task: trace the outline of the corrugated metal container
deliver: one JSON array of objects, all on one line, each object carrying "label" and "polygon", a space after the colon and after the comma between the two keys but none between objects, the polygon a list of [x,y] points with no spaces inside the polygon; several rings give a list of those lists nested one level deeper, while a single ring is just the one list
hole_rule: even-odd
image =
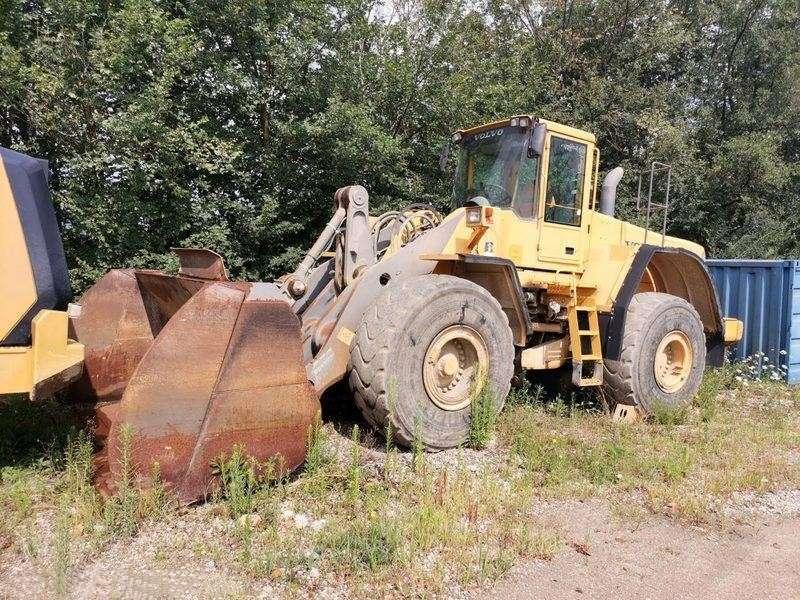
[{"label": "corrugated metal container", "polygon": [[740,319],[744,324],[743,338],[734,349],[733,360],[740,360],[762,352],[772,364],[786,368],[788,383],[800,383],[800,261],[758,260],[708,260],[707,264],[716,285],[723,315]]}]

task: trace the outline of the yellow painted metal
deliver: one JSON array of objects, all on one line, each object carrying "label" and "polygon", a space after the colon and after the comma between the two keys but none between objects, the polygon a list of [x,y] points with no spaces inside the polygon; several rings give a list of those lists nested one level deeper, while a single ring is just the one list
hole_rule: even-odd
[{"label": "yellow painted metal", "polygon": [[619,423],[631,424],[639,421],[643,414],[637,406],[629,405],[618,403],[615,407],[614,412],[612,415],[612,421]]},{"label": "yellow painted metal", "polygon": [[[570,346],[572,361],[580,365],[580,369],[575,371],[573,375],[573,384],[581,386],[599,385],[602,381],[602,346],[600,336],[598,313],[595,306],[578,305],[574,304],[567,307],[567,317],[569,330]],[[583,366],[591,367],[589,376],[583,377]],[[588,342],[586,350],[584,350],[584,342]]]},{"label": "yellow painted metal", "polygon": [[527,118],[532,122],[538,122],[546,124],[549,132],[564,135],[585,141],[592,144],[596,144],[596,136],[592,133],[559,123],[527,114],[522,114],[496,121],[490,122],[474,127],[458,131],[462,135],[469,135],[496,128],[508,125],[509,121],[514,118]]},{"label": "yellow painted metal", "polygon": [[724,341],[727,343],[734,343],[740,341],[743,335],[743,321],[733,318],[723,318],[724,330]]},{"label": "yellow painted metal", "polygon": [[[475,229],[465,223],[463,208],[458,209],[446,219],[459,219],[460,223],[446,246],[442,249],[441,254],[487,254],[485,248],[492,248],[490,255],[510,259],[517,267],[522,287],[547,286],[550,294],[566,296],[575,305],[579,296],[587,298],[601,313],[609,311],[639,248],[645,241],[645,228],[593,210],[600,180],[596,175],[600,154],[593,134],[551,121],[538,119],[547,124],[548,130],[541,166],[536,218],[524,220],[510,209],[492,207],[491,220],[482,219],[478,240]],[[587,145],[586,162],[584,172],[580,226],[561,225],[544,221],[549,150],[554,136]],[[666,236],[664,246],[689,250],[702,258],[706,255],[701,245],[676,237]],[[509,118],[461,131],[469,134],[506,125]],[[660,233],[651,232],[647,239],[650,243],[662,241]]]},{"label": "yellow painted metal", "polygon": [[[68,316],[65,312],[42,310],[31,321],[31,346],[0,346],[0,394],[26,393],[34,397],[48,394],[62,388],[80,375],[84,354],[83,346],[68,338]],[[18,210],[5,166],[0,157],[0,289],[2,293],[0,304],[0,339],[5,338],[30,311],[37,301],[37,293],[34,275]]]},{"label": "yellow painted metal", "polygon": [[0,301],[0,340],[4,339],[17,325],[36,302],[37,294],[34,277],[22,227],[5,166],[0,157],[0,290],[2,290],[2,301]]},{"label": "yellow painted metal", "polygon": [[433,402],[442,409],[448,411],[458,411],[468,406],[471,401],[477,378],[488,372],[489,360],[486,345],[480,335],[473,329],[464,325],[453,325],[440,332],[431,343],[426,353],[423,364],[423,381],[426,391]]},{"label": "yellow painted metal", "polygon": [[657,385],[666,393],[674,393],[681,389],[687,381],[693,365],[693,352],[691,343],[688,337],[683,331],[675,330],[664,336],[656,351],[654,366],[654,374]]},{"label": "yellow painted metal", "polygon": [[32,321],[32,331],[31,346],[23,347],[0,347],[0,394],[29,393],[33,398],[62,388],[80,375],[84,354],[84,346],[68,338],[68,314],[60,311],[42,310]]},{"label": "yellow painted metal", "polygon": [[[525,289],[545,288],[549,300],[554,300],[567,308],[570,343],[573,360],[602,363],[599,331],[582,334],[577,328],[577,312],[589,306],[590,329],[598,330],[598,313],[609,312],[639,249],[647,239],[648,243],[689,250],[702,259],[706,253],[701,245],[672,236],[661,237],[660,232],[647,232],[644,228],[602,213],[596,210],[600,184],[599,171],[600,154],[594,134],[548,120],[537,119],[547,125],[547,134],[540,162],[539,181],[535,210],[532,218],[522,218],[509,208],[483,207],[479,228],[467,225],[463,208],[455,210],[446,220],[456,219],[458,223],[451,238],[438,256],[455,256],[467,254],[489,255],[510,260],[515,264],[521,285]],[[585,146],[585,160],[582,187],[576,192],[581,199],[578,225],[566,225],[546,221],[550,149],[555,138],[562,138],[562,144],[581,144]],[[545,347],[528,353],[526,363],[539,368],[549,363],[556,365],[558,361],[545,360]],[[462,136],[508,125],[512,117],[460,131]],[[725,340],[729,342],[741,339],[741,322],[725,323]],[[590,337],[592,350],[583,355],[579,341],[582,335]],[[574,374],[585,385],[596,385],[602,381],[599,377],[584,378],[582,373]],[[656,292],[652,274],[648,272],[649,282]],[[536,121],[533,115],[517,115],[523,117]]]},{"label": "yellow painted metal", "polygon": [[569,346],[568,341],[565,337],[561,337],[524,349],[520,354],[520,365],[523,369],[534,370],[540,370],[557,369],[563,366],[566,362],[568,355]]}]

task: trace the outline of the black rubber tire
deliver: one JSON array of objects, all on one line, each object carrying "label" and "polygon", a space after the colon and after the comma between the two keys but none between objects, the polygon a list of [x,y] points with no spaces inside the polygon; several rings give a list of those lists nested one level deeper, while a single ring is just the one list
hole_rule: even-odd
[{"label": "black rubber tire", "polygon": [[443,410],[431,401],[425,390],[422,373],[424,356],[433,338],[446,327],[456,324],[466,324],[480,335],[487,347],[489,364],[487,379],[494,393],[496,412],[501,410],[509,391],[514,369],[514,344],[507,317],[497,300],[483,288],[470,281],[449,275],[424,275],[409,278],[392,285],[367,311],[362,320],[351,349],[349,383],[356,403],[364,418],[374,427],[384,432],[390,418],[395,441],[402,446],[411,446],[416,433],[426,450],[441,450],[463,444],[468,439],[470,407],[455,411]]},{"label": "black rubber tire", "polygon": [[[656,406],[679,407],[687,404],[692,400],[700,385],[705,367],[706,351],[706,339],[701,319],[693,306],[683,299],[669,294],[654,292],[634,294],[629,307],[625,323],[620,361],[604,360],[604,387],[614,403],[637,406],[644,414],[652,414]],[[660,343],[666,334],[675,330],[683,332],[691,342],[694,359],[688,378],[682,387],[673,393],[667,393],[656,384],[654,370],[655,354]]]}]

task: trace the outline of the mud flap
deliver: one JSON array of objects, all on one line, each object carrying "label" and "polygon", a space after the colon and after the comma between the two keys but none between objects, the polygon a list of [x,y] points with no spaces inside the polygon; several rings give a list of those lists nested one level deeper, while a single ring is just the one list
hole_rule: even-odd
[{"label": "mud flap", "polygon": [[[287,472],[303,463],[308,431],[319,410],[319,398],[307,378],[302,357],[299,320],[285,301],[264,293],[264,284],[213,282],[168,276],[154,272],[135,272],[134,277],[140,301],[128,297],[127,309],[109,312],[131,327],[128,337],[119,337],[97,354],[106,360],[93,365],[94,380],[102,384],[97,391],[124,389],[119,402],[109,393],[98,407],[98,421],[107,421],[107,440],[98,458],[97,480],[101,488],[111,492],[122,476],[122,449],[120,443],[123,425],[131,427],[132,468],[139,483],[146,486],[156,463],[162,479],[186,503],[204,498],[214,482],[212,464],[238,445],[260,462],[275,458]],[[148,331],[152,337],[126,383],[124,372],[147,339]],[[116,366],[103,375],[104,364]]]}]

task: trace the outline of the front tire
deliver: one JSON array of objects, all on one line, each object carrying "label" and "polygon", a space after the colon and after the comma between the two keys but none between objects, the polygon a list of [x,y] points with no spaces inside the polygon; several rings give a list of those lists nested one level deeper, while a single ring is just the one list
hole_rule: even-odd
[{"label": "front tire", "polygon": [[700,386],[705,366],[706,349],[704,328],[697,312],[686,300],[669,294],[653,292],[635,294],[631,301],[625,323],[620,360],[604,360],[604,376],[605,388],[615,403],[638,406],[643,413],[650,414],[659,406],[675,408],[689,404]]},{"label": "front tire", "polygon": [[508,319],[497,300],[483,288],[467,280],[447,275],[423,275],[409,278],[392,285],[367,311],[357,332],[351,351],[349,383],[356,403],[366,420],[376,428],[383,430],[390,424],[395,441],[409,447],[416,437],[430,451],[458,446],[468,440],[469,419],[476,378],[483,371],[494,394],[495,411],[500,412],[509,391],[514,368],[514,346]]}]

